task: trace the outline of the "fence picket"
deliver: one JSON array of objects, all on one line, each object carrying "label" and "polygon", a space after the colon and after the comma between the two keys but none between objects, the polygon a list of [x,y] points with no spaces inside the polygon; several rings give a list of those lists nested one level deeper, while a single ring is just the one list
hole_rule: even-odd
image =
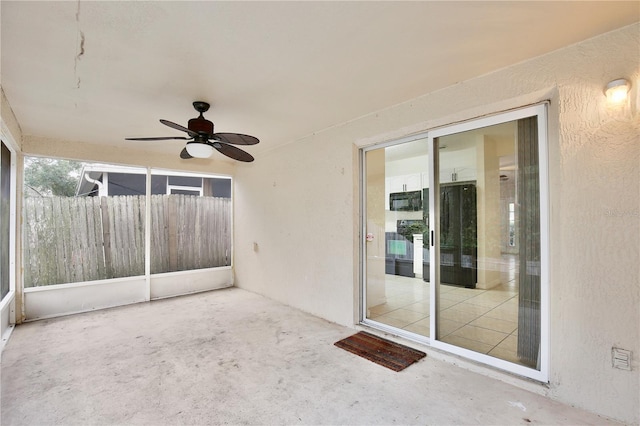
[{"label": "fence picket", "polygon": [[[25,286],[29,287],[139,275],[144,274],[144,244],[145,196],[112,196],[108,197],[33,197],[25,198],[24,227]],[[230,231],[231,199],[185,195],[152,195],[150,199],[151,205],[151,273],[158,273],[228,265],[230,261],[231,239]]]}]

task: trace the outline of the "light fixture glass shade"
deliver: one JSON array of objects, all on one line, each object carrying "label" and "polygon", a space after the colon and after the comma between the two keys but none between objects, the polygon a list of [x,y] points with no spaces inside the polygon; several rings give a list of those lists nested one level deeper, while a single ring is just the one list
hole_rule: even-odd
[{"label": "light fixture glass shade", "polygon": [[192,157],[197,158],[206,158],[210,157],[213,153],[214,149],[212,146],[205,143],[197,142],[192,142],[186,144],[186,150]]},{"label": "light fixture glass shade", "polygon": [[623,102],[627,99],[628,93],[630,89],[630,82],[623,78],[624,79],[620,79],[614,80],[606,85],[605,92],[608,102],[616,104]]}]

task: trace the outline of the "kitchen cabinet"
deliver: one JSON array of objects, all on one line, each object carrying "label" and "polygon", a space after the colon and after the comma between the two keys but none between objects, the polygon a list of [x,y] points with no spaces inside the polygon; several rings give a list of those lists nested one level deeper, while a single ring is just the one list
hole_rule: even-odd
[{"label": "kitchen cabinet", "polygon": [[413,174],[404,175],[398,176],[393,176],[386,179],[386,183],[387,187],[389,193],[402,192],[414,191],[422,189],[422,173],[415,173]]}]

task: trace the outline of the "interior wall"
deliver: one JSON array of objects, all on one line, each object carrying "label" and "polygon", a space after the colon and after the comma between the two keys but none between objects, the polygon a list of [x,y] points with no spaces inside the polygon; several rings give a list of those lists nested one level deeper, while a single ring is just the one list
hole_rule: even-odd
[{"label": "interior wall", "polygon": [[[548,393],[551,397],[624,422],[638,423],[640,335],[640,269],[640,119],[638,113],[640,74],[638,55],[640,48],[640,24],[635,24],[543,56],[446,88],[315,134],[262,156],[251,167],[237,170],[235,208],[237,285],[347,326],[353,326],[358,307],[358,220],[354,220],[359,208],[357,152],[353,148],[395,139],[443,125],[549,99],[550,239],[550,383]],[[611,80],[622,77],[632,80],[631,100],[623,108],[610,108],[603,94],[603,87]],[[612,369],[611,350],[613,346],[634,351],[633,371]]]}]

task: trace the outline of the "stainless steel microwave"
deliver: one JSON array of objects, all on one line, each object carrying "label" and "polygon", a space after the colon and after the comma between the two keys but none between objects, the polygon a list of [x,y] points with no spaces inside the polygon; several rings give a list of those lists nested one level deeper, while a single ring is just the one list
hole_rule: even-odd
[{"label": "stainless steel microwave", "polygon": [[392,211],[418,211],[422,210],[422,191],[413,191],[394,193],[389,194],[389,209]]}]

